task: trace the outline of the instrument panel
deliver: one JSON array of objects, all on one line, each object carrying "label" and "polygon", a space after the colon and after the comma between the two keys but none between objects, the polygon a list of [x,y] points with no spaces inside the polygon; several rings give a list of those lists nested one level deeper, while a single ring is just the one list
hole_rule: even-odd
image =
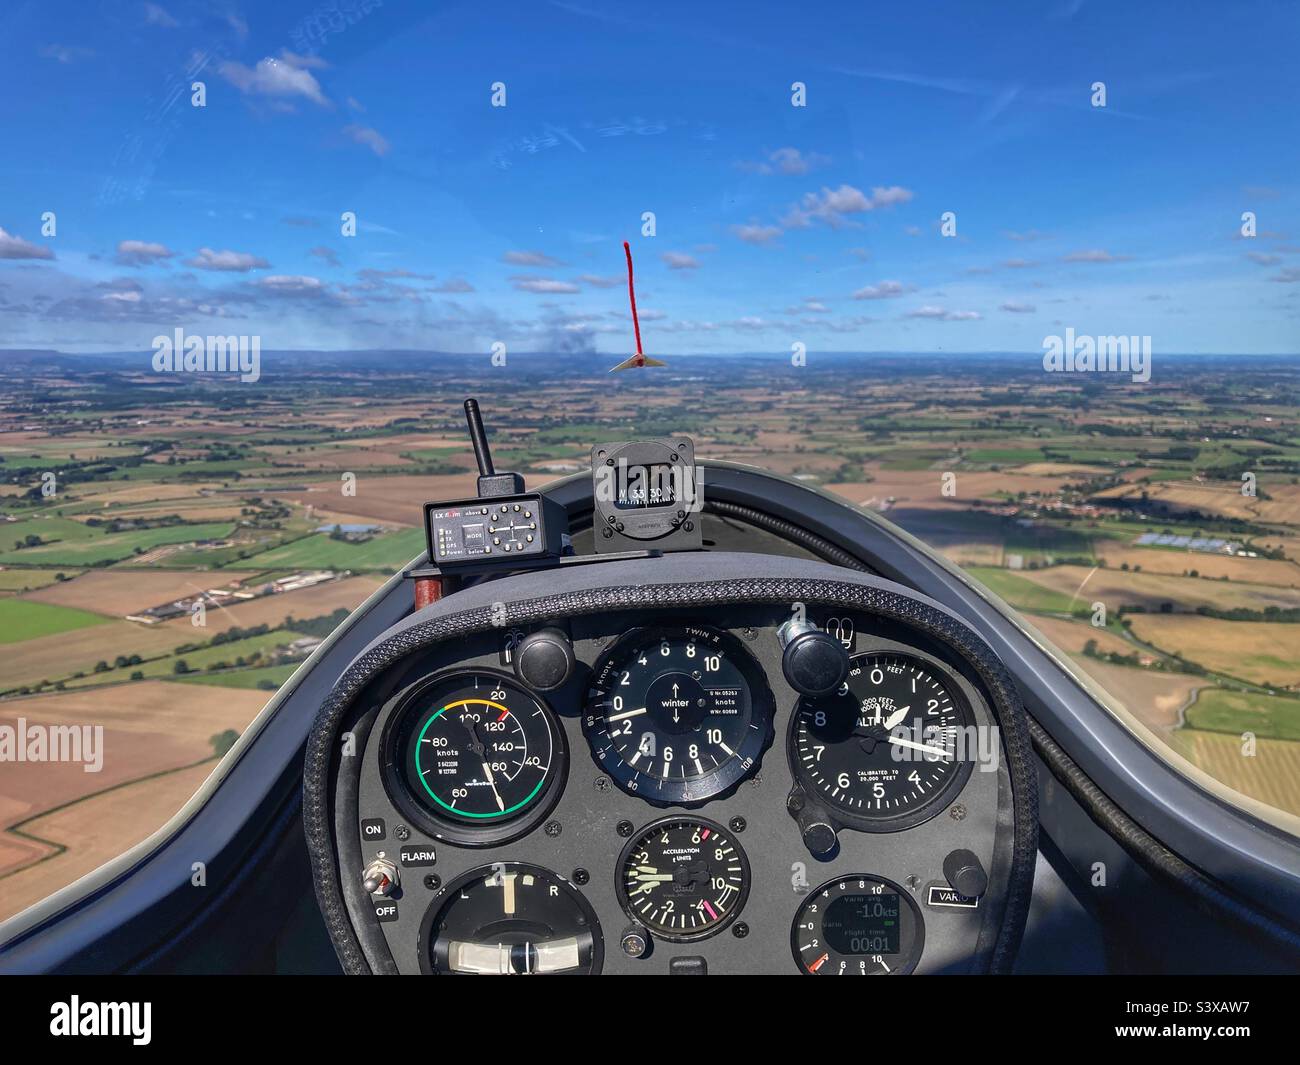
[{"label": "instrument panel", "polygon": [[864,975],[976,971],[997,927],[1008,860],[1004,828],[1011,797],[990,703],[971,669],[940,643],[869,615],[806,618],[841,644],[849,665],[843,683],[825,695],[801,695],[782,672],[784,613],[758,606],[699,612],[620,612],[555,622],[574,664],[566,681],[543,691],[521,680],[516,657],[529,631],[507,630],[461,640],[407,661],[362,708],[349,733],[359,746],[354,796],[337,805],[343,874],[355,869],[351,895],[374,923],[398,971],[433,975],[771,972]]}]

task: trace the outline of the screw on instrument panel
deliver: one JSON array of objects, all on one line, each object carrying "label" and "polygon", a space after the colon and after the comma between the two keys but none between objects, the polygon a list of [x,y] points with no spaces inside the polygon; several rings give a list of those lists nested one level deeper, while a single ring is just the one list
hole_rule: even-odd
[{"label": "screw on instrument panel", "polygon": [[424,885],[427,889],[437,891],[441,886],[441,878],[436,874],[426,874],[423,879]]},{"label": "screw on instrument panel", "polygon": [[739,816],[735,816],[730,820],[729,825],[733,833],[740,833],[744,832],[747,826],[746,818]]},{"label": "screw on instrument panel", "polygon": [[614,515],[610,515],[607,519],[607,523],[611,525],[615,524],[618,518]]},{"label": "screw on instrument panel", "polygon": [[913,891],[917,890],[920,884],[920,879],[914,874],[909,874],[905,879],[906,885]]},{"label": "screw on instrument panel", "polygon": [[625,527],[624,523],[620,522],[616,522],[614,527],[617,531],[622,532],[624,531]]},{"label": "screw on instrument panel", "polygon": [[611,457],[606,459],[606,466],[615,466],[615,460]]},{"label": "screw on instrument panel", "polygon": [[409,840],[411,833],[409,828],[404,825],[400,825],[395,828],[395,836],[397,840],[402,841]]},{"label": "screw on instrument panel", "polygon": [[602,536],[607,539],[613,538],[614,532],[610,527],[602,528]]},{"label": "screw on instrument panel", "polygon": [[687,531],[693,531],[694,527],[694,521],[686,521],[682,527]]},{"label": "screw on instrument panel", "polygon": [[757,629],[747,626],[741,630],[744,638],[748,640],[753,640],[758,636]]},{"label": "screw on instrument panel", "polygon": [[750,786],[755,789],[761,786],[761,775],[756,774],[750,781]]},{"label": "screw on instrument panel", "polygon": [[746,938],[750,930],[748,925],[744,922],[738,922],[732,927],[733,934],[736,938],[741,939]]},{"label": "screw on instrument panel", "polygon": [[622,820],[617,823],[616,830],[619,836],[626,838],[631,836],[634,830],[632,822],[626,820]]},{"label": "screw on instrument panel", "polygon": [[611,786],[611,782],[608,777],[602,775],[597,777],[594,782],[595,789],[602,792],[608,791]]},{"label": "screw on instrument panel", "polygon": [[552,819],[546,822],[544,826],[544,831],[547,836],[554,838],[560,836],[562,832],[562,824],[557,820]]},{"label": "screw on instrument panel", "polygon": [[571,879],[573,883],[579,886],[585,886],[590,880],[590,873],[585,869],[580,867],[574,869]]},{"label": "screw on instrument panel", "polygon": [[965,807],[961,804],[954,804],[951,808],[949,812],[950,817],[955,821],[961,821],[966,817],[967,811]]}]

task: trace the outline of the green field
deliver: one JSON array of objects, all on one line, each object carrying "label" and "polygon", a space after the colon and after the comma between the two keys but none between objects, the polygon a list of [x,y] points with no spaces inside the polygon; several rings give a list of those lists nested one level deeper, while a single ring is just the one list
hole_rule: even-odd
[{"label": "green field", "polygon": [[1206,731],[1229,733],[1238,736],[1246,732],[1252,732],[1258,737],[1289,740],[1300,740],[1300,699],[1296,699],[1220,689],[1203,690],[1194,705],[1187,710],[1185,717],[1188,726]]},{"label": "green field", "polygon": [[[30,534],[40,535],[43,540],[59,540],[20,550],[0,551],[0,564],[43,565],[71,565],[84,566],[130,558],[138,548],[144,551],[161,545],[199,540],[220,539],[229,535],[233,528],[230,522],[205,523],[170,526],[104,535],[79,523],[60,519],[33,519],[6,527],[14,540]],[[66,526],[76,526],[80,533],[73,536]]]},{"label": "green field", "polygon": [[19,592],[36,590],[56,582],[58,573],[62,572],[68,580],[80,574],[81,570],[71,569],[66,570],[6,568],[0,570],[0,592]]},{"label": "green field", "polygon": [[0,644],[15,643],[107,622],[109,618],[83,610],[12,598],[0,599]]},{"label": "green field", "polygon": [[970,567],[965,571],[1019,611],[1060,614],[1084,614],[1088,613],[1086,605],[1060,592],[1041,586],[1010,570],[988,567]]},{"label": "green field", "polygon": [[364,570],[384,570],[400,568],[421,552],[425,545],[424,532],[418,529],[409,529],[377,537],[359,545],[332,539],[327,533],[318,533],[254,556],[246,564],[261,567],[277,567]]},{"label": "green field", "polygon": [[75,688],[128,680],[135,671],[144,675],[141,679],[163,678],[178,679],[187,675],[174,672],[177,662],[184,661],[189,670],[200,672],[208,667],[223,662],[233,668],[237,658],[251,659],[257,654],[266,655],[298,638],[300,634],[286,629],[279,629],[264,634],[196,650],[149,660],[139,664],[116,668],[106,672],[94,673],[89,672],[83,677],[66,680],[66,687]]},{"label": "green field", "polygon": [[268,692],[282,685],[298,668],[299,662],[283,665],[209,673],[177,678],[185,682],[224,687],[254,689],[271,684],[275,688],[267,688]]}]

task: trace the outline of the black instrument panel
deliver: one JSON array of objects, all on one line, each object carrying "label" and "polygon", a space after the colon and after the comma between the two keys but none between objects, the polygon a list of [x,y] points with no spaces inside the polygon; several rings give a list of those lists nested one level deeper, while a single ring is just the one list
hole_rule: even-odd
[{"label": "black instrument panel", "polygon": [[[884,974],[978,971],[996,930],[1007,863],[1004,825],[1011,798],[990,703],[960,658],[932,640],[870,615],[808,618],[842,640],[853,658],[842,690],[822,699],[801,698],[784,680],[778,631],[786,615],[757,605],[720,612],[645,611],[556,620],[572,642],[577,669],[556,691],[532,692],[513,672],[513,650],[527,633],[509,630],[463,640],[403,664],[351,730],[360,744],[353,800],[340,807],[340,824],[352,819],[357,878],[379,861],[393,862],[396,885],[386,893],[364,895],[399,972],[527,974],[730,972]],[[960,851],[989,873],[980,895],[963,895],[944,876],[945,859]],[[833,833],[830,849],[810,845],[814,833]]]}]

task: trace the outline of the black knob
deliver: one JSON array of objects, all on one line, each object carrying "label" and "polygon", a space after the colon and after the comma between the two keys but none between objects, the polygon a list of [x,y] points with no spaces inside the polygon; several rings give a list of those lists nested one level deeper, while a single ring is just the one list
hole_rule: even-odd
[{"label": "black knob", "polygon": [[795,691],[810,697],[819,697],[831,694],[845,681],[849,667],[849,652],[838,639],[819,629],[809,625],[793,633],[785,642],[782,665],[786,680]]},{"label": "black knob", "polygon": [[816,857],[823,857],[834,851],[838,844],[837,834],[832,826],[824,821],[810,821],[806,823],[801,822],[802,838],[809,851]]},{"label": "black knob", "polygon": [[974,898],[981,897],[988,888],[988,877],[978,857],[971,850],[957,849],[948,854],[943,863],[943,872],[950,885],[963,896]]},{"label": "black knob", "polygon": [[565,634],[557,628],[544,628],[525,637],[515,648],[514,665],[516,673],[523,682],[535,690],[546,691],[558,688],[568,680],[572,672],[575,660],[572,646]]}]

